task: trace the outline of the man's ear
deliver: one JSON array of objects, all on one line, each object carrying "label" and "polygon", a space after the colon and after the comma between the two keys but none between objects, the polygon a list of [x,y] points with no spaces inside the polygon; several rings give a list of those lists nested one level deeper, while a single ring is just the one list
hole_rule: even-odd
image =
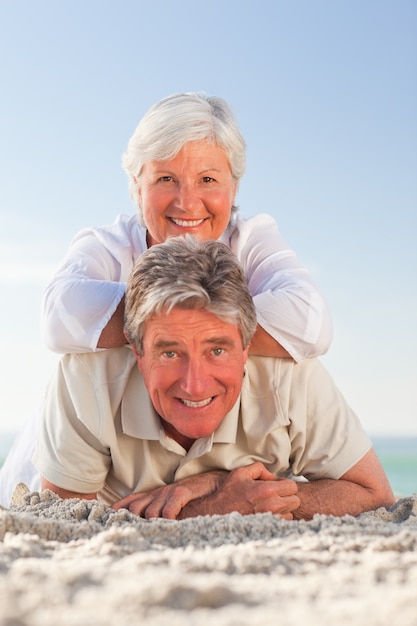
[{"label": "man's ear", "polygon": [[130,341],[125,329],[123,329],[123,333],[126,340],[127,344],[129,344],[131,348],[135,355],[135,357],[137,357],[139,356],[136,348]]},{"label": "man's ear", "polygon": [[135,356],[138,369],[141,373],[143,373],[142,364],[142,355],[138,353],[137,349],[136,348],[132,343],[131,346],[133,352]]},{"label": "man's ear", "polygon": [[248,358],[250,345],[249,343],[247,347],[243,349],[243,361],[245,365],[246,363]]},{"label": "man's ear", "polygon": [[135,345],[130,343],[127,335],[125,329],[124,331],[124,335],[126,338],[127,342],[130,346],[135,356],[139,370],[142,371],[142,356],[139,354]]}]

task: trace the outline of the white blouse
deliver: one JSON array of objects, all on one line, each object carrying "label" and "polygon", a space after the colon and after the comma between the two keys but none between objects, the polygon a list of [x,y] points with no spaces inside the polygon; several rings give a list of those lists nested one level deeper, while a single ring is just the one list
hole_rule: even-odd
[{"label": "white blouse", "polygon": [[[44,293],[41,323],[43,336],[48,347],[55,352],[72,353],[95,351],[102,331],[115,311],[125,291],[126,282],[136,260],[147,248],[145,228],[139,225],[136,215],[130,216],[121,214],[110,226],[84,229],[73,240],[66,256]],[[243,267],[256,308],[258,323],[298,361],[323,354],[328,350],[332,337],[331,317],[324,299],[309,273],[283,239],[273,218],[265,213],[245,220],[240,214],[220,238],[237,256]]]}]

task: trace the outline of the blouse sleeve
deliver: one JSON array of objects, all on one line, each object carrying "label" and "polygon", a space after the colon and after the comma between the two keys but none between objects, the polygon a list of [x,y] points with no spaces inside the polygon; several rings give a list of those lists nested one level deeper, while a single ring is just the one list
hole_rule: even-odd
[{"label": "blouse sleeve", "polygon": [[243,265],[256,308],[258,323],[281,345],[286,349],[297,362],[324,354],[329,348],[332,338],[332,321],[328,307],[319,289],[308,270],[299,261],[294,251],[290,249],[282,237],[275,221],[270,215],[261,214],[246,220],[238,216],[236,227],[230,238],[230,246]]},{"label": "blouse sleeve", "polygon": [[112,226],[83,230],[73,240],[66,256],[44,292],[41,307],[41,329],[44,340],[48,348],[56,352],[65,353],[77,353],[97,350],[97,344],[102,331],[115,311],[125,292],[126,281],[133,266],[135,259],[146,245],[145,238],[141,239],[136,217],[119,216]]}]

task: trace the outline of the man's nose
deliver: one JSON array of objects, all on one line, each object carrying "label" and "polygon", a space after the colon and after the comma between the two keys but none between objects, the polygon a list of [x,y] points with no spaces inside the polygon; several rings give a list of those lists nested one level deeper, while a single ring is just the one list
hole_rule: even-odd
[{"label": "man's nose", "polygon": [[207,388],[208,378],[209,378],[206,366],[200,358],[191,359],[191,357],[184,365],[181,381],[181,386],[184,392],[185,392],[190,396],[197,398],[204,396],[204,393]]}]

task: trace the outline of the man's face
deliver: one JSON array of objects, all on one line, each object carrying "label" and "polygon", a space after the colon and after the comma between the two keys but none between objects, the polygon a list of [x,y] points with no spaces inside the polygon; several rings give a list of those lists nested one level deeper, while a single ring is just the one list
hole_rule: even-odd
[{"label": "man's face", "polygon": [[153,404],[160,417],[166,433],[188,449],[194,439],[207,436],[214,432],[225,416],[233,407],[240,393],[249,348],[243,349],[241,334],[236,326],[221,320],[213,314],[201,309],[185,310],[175,308],[169,313],[156,316],[146,322],[144,335],[143,354],[137,356],[138,367],[142,374]]}]

